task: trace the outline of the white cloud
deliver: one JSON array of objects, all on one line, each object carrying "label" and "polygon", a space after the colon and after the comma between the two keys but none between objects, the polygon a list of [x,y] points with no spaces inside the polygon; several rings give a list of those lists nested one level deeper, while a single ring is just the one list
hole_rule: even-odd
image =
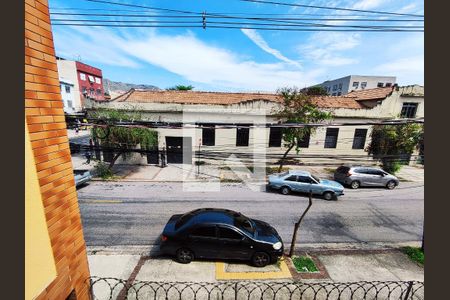
[{"label": "white cloud", "polygon": [[389,2],[390,1],[382,0],[362,0],[364,1],[359,1],[354,4],[353,7],[355,9],[360,9],[365,10],[372,9],[378,7],[387,2]]},{"label": "white cloud", "polygon": [[61,31],[58,27],[54,31],[55,38],[54,39],[56,54],[67,58],[72,59],[80,57],[82,61],[93,61],[113,66],[130,67],[135,68],[139,66],[136,62],[125,53],[119,51],[115,43],[122,41],[111,36],[107,30],[99,28],[94,29],[69,27],[69,30],[65,29]]},{"label": "white cloud", "polygon": [[319,74],[320,70],[307,73],[288,70],[286,63],[266,64],[259,63],[249,60],[241,60],[237,54],[221,48],[209,45],[201,41],[191,34],[172,36],[154,34],[141,41],[129,41],[123,44],[122,49],[130,54],[142,60],[182,76],[191,81],[232,88],[272,91],[279,87],[290,85],[304,86],[315,82],[315,76]]},{"label": "white cloud", "polygon": [[194,34],[190,33],[175,36],[158,34],[154,31],[146,35],[131,35],[119,34],[110,30],[97,28],[88,30],[76,28],[71,28],[71,30],[63,33],[59,32],[56,36],[58,53],[65,55],[72,53],[80,53],[83,59],[113,65],[127,67],[144,67],[146,63],[159,67],[197,83],[210,85],[216,88],[222,88],[246,90],[273,91],[280,87],[287,86],[296,86],[303,87],[315,83],[317,79],[324,71],[319,68],[309,72],[292,71],[289,63],[285,62],[268,64],[256,62],[248,59],[244,59],[237,53],[215,46],[210,45],[198,39]]},{"label": "white cloud", "polygon": [[423,84],[424,80],[424,59],[423,55],[416,55],[418,56],[407,57],[396,59],[379,65],[374,68],[374,70],[379,72],[383,72],[383,74],[394,74],[398,77],[398,82],[400,85],[413,84]]},{"label": "white cloud", "polygon": [[359,45],[361,38],[359,34],[355,34],[332,32],[320,32],[311,35],[306,45],[302,45],[298,47],[301,54],[302,54],[314,64],[321,66],[342,66],[357,63],[358,59],[343,56],[341,52],[352,49]]},{"label": "white cloud", "polygon": [[271,48],[268,44],[263,38],[256,30],[252,29],[241,29],[242,32],[259,47],[264,51],[272,55],[280,60],[288,63],[298,67],[301,67],[300,63],[296,61],[290,59],[286,57],[278,50]]}]

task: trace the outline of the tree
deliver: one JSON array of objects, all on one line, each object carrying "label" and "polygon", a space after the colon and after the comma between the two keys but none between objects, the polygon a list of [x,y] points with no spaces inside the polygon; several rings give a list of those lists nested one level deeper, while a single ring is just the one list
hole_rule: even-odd
[{"label": "tree", "polygon": [[371,135],[371,140],[366,150],[369,155],[373,155],[373,158],[380,161],[384,170],[391,173],[396,173],[405,161],[416,149],[419,149],[420,143],[423,137],[423,124],[407,123],[406,124],[392,125],[378,125],[374,126]]},{"label": "tree", "polygon": [[125,160],[129,158],[131,154],[130,150],[140,146],[140,149],[147,150],[151,150],[157,146],[158,140],[157,132],[148,128],[144,128],[124,126],[115,126],[114,123],[121,121],[137,121],[142,119],[140,113],[136,111],[125,111],[110,109],[98,109],[89,113],[90,117],[101,120],[102,126],[93,126],[91,134],[94,140],[100,141],[102,148],[108,149],[107,152],[113,154],[108,167],[111,172],[115,163],[120,156]]},{"label": "tree", "polygon": [[176,86],[168,88],[166,89],[168,90],[172,90],[185,91],[192,90],[195,88],[191,85],[187,85],[189,86],[183,85],[176,85]]},{"label": "tree", "polygon": [[[332,118],[332,114],[329,112],[321,111],[313,101],[313,97],[302,92],[297,87],[289,88],[280,88],[277,93],[282,99],[282,107],[276,115],[279,120],[287,124],[292,123],[317,123]],[[295,147],[296,152],[299,153],[300,149],[298,145],[299,140],[308,135],[313,134],[316,128],[309,126],[304,127],[286,128],[283,129],[283,140],[286,150],[279,162],[279,168],[278,172],[281,172],[284,163],[290,151]]]},{"label": "tree", "polygon": [[324,96],[328,95],[326,89],[321,86],[314,86],[306,89],[305,93],[308,95],[313,96],[320,96],[320,95]]}]

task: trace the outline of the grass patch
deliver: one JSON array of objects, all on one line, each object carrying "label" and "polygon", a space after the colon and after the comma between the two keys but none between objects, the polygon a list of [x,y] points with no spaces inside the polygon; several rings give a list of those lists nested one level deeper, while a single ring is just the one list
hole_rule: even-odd
[{"label": "grass patch", "polygon": [[330,174],[335,174],[333,173],[337,170],[334,168],[330,168],[326,167],[325,169],[324,167],[324,171],[325,171]]},{"label": "grass patch", "polygon": [[318,270],[315,264],[312,259],[308,256],[293,256],[292,259],[292,261],[295,267],[298,272],[318,272]]},{"label": "grass patch", "polygon": [[422,265],[424,264],[424,252],[422,251],[420,247],[412,247],[409,246],[401,248],[402,252],[406,254],[412,260]]},{"label": "grass patch", "polygon": [[[266,167],[266,174],[269,175],[277,173],[279,173],[278,171],[279,167]],[[288,171],[289,171],[289,168],[287,167],[283,167],[281,171],[281,173]]]},{"label": "grass patch", "polygon": [[244,181],[240,179],[223,178],[222,178],[221,177],[220,182],[225,183],[241,183]]}]

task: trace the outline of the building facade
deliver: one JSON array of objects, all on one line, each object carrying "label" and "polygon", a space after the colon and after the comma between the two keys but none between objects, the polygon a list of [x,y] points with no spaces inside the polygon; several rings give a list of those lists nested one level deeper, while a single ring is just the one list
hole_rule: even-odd
[{"label": "building facade", "polygon": [[[193,163],[196,159],[195,154],[198,149],[207,156],[208,152],[224,156],[231,153],[241,157],[253,151],[261,151],[274,160],[286,151],[282,138],[282,129],[276,126],[279,122],[275,115],[276,111],[280,109],[280,99],[274,94],[226,93],[182,91],[146,91],[132,90],[127,93],[108,102],[92,102],[92,108],[132,109],[141,111],[144,119],[158,123],[183,125],[183,128],[157,128],[160,149],[183,151],[183,163]],[[403,117],[412,118],[420,118],[424,116],[424,90],[422,86],[392,87],[380,88],[349,93],[345,96],[335,97],[329,96],[315,97],[314,101],[322,109],[333,113],[334,117],[331,123],[350,123],[345,126],[328,126],[318,127],[314,134],[299,141],[301,156],[292,151],[291,157],[295,159],[300,156],[303,161],[312,160],[319,161],[321,156],[367,156],[366,148],[370,140],[371,125],[357,125],[357,124]],[[179,162],[181,154],[167,157],[168,162]]]},{"label": "building facade", "polygon": [[338,96],[345,95],[352,91],[356,91],[384,87],[390,87],[396,84],[396,77],[392,76],[370,76],[351,75],[333,80],[329,80],[317,85],[323,87],[327,91],[328,95],[334,96]]},{"label": "building facade", "polygon": [[57,61],[59,75],[74,84],[73,104],[74,112],[79,112],[85,107],[84,98],[94,99],[98,101],[105,100],[104,94],[102,70],[86,64],[76,61],[66,60],[62,58],[58,58]]},{"label": "building facade", "polygon": [[62,99],[64,106],[63,108],[65,113],[71,114],[76,112],[77,110],[74,106],[74,96],[75,92],[74,85],[71,81],[63,78],[59,78],[60,83],[61,93]]},{"label": "building facade", "polygon": [[26,0],[25,6],[25,164],[25,299],[56,299],[90,299],[88,282],[90,275],[74,179],[60,87],[60,83],[55,54],[47,0]]}]

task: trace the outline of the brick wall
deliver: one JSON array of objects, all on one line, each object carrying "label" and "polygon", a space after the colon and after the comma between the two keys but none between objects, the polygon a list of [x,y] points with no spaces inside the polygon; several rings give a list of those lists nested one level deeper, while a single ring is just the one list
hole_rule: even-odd
[{"label": "brick wall", "polygon": [[78,299],[88,299],[86,280],[89,276],[87,257],[74,181],[62,100],[60,91],[54,47],[47,0],[25,0],[25,113],[35,160],[49,233],[57,270],[57,277],[42,293],[37,299],[65,299],[74,288]]}]

